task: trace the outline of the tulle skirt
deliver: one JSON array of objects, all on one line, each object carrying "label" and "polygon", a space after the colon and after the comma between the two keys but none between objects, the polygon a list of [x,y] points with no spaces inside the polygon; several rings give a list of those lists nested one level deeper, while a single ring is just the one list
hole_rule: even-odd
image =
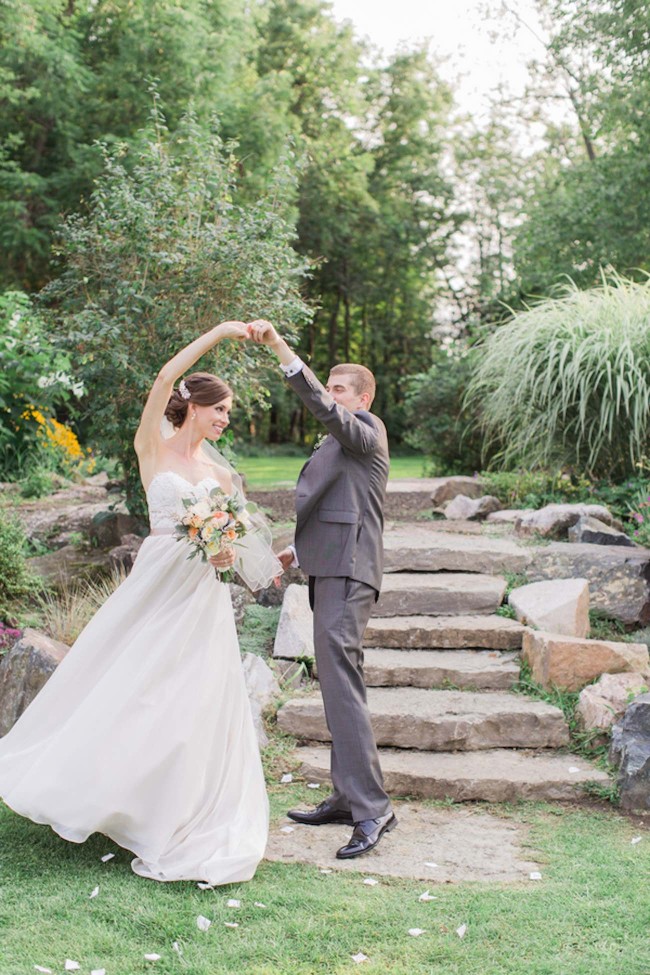
[{"label": "tulle skirt", "polygon": [[145,539],[130,575],[93,618],[35,700],[0,743],[0,794],[8,806],[35,822],[47,824],[68,841],[82,842],[93,832],[101,832],[137,855],[132,865],[136,874],[160,881],[199,880],[215,885],[251,879],[264,852],[268,831],[268,804],[258,748],[245,686],[229,589],[218,581],[211,566],[197,559],[187,560],[187,547],[166,534]]}]

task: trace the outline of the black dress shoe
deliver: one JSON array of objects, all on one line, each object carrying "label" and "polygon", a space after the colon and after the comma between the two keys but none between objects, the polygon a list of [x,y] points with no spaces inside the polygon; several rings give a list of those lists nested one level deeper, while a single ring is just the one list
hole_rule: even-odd
[{"label": "black dress shoe", "polygon": [[349,843],[339,849],[336,854],[336,858],[345,859],[352,858],[363,854],[376,847],[384,833],[388,833],[397,826],[397,820],[394,813],[390,812],[384,816],[374,819],[361,821],[356,823]]},{"label": "black dress shoe", "polygon": [[354,825],[351,812],[337,808],[333,805],[331,799],[324,799],[313,811],[289,810],[287,816],[294,821],[302,824],[313,825],[333,824]]}]

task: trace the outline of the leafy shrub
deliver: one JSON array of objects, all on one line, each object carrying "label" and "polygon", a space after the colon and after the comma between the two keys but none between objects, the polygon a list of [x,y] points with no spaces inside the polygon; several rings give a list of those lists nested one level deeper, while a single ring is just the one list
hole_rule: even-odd
[{"label": "leafy shrub", "polygon": [[39,416],[52,414],[55,404],[68,400],[71,394],[80,395],[84,389],[71,375],[70,359],[47,337],[44,321],[34,308],[30,298],[22,292],[5,292],[0,295],[0,478],[12,481],[40,450],[38,425],[34,425],[32,411],[37,403]]},{"label": "leafy shrub", "polygon": [[409,377],[406,383],[404,408],[407,431],[404,438],[408,444],[420,450],[431,460],[434,471],[440,474],[467,473],[480,469],[482,458],[482,441],[475,415],[462,404],[471,375],[473,358],[471,354],[450,356],[438,350],[428,371]]},{"label": "leafy shrub", "polygon": [[33,593],[39,589],[39,581],[28,567],[25,556],[26,542],[24,530],[18,521],[10,518],[0,510],[0,614],[7,613],[12,602]]},{"label": "leafy shrub", "polygon": [[[149,129],[140,133],[135,148],[105,148],[105,171],[98,180],[86,216],[72,216],[64,226],[61,249],[67,270],[47,288],[45,296],[55,305],[56,326],[91,395],[83,412],[93,441],[104,455],[119,459],[127,480],[127,501],[133,513],[143,515],[144,505],[132,444],[144,400],[161,366],[185,344],[223,319],[270,318],[287,334],[310,315],[297,290],[305,267],[291,246],[294,235],[291,206],[293,184],[281,166],[266,198],[249,205],[237,204],[237,169],[229,152],[214,133],[199,127],[191,116],[185,117],[173,134],[168,131],[161,113],[156,109]],[[215,371],[233,385],[240,409],[265,400],[263,363],[266,352],[247,343],[226,342],[196,367]]]},{"label": "leafy shrub", "polygon": [[482,472],[481,477],[486,483],[486,493],[497,497],[508,508],[539,508],[552,503],[597,503],[594,495],[595,489],[594,484],[587,479],[564,472],[532,471],[518,470],[516,471],[490,471]]},{"label": "leafy shrub", "polygon": [[641,284],[614,275],[597,288],[582,292],[572,283],[566,286],[562,297],[545,300],[516,315],[484,340],[466,402],[479,412],[488,448],[496,448],[501,465],[585,470],[593,477],[619,478],[634,473],[650,442],[650,281]]}]

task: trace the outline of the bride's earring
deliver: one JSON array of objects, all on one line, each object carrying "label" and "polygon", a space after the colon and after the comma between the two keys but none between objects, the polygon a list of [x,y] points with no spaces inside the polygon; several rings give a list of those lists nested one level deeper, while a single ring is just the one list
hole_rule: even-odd
[{"label": "bride's earring", "polygon": [[195,419],[196,417],[196,413],[194,412],[192,412],[191,417],[191,419]]}]

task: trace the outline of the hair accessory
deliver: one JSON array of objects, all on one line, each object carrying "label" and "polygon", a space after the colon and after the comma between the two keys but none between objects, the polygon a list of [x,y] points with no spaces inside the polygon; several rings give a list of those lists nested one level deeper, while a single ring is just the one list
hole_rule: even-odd
[{"label": "hair accessory", "polygon": [[191,394],[186,384],[184,379],[182,379],[179,384],[178,390],[181,396],[184,400],[188,400],[191,398]]}]

